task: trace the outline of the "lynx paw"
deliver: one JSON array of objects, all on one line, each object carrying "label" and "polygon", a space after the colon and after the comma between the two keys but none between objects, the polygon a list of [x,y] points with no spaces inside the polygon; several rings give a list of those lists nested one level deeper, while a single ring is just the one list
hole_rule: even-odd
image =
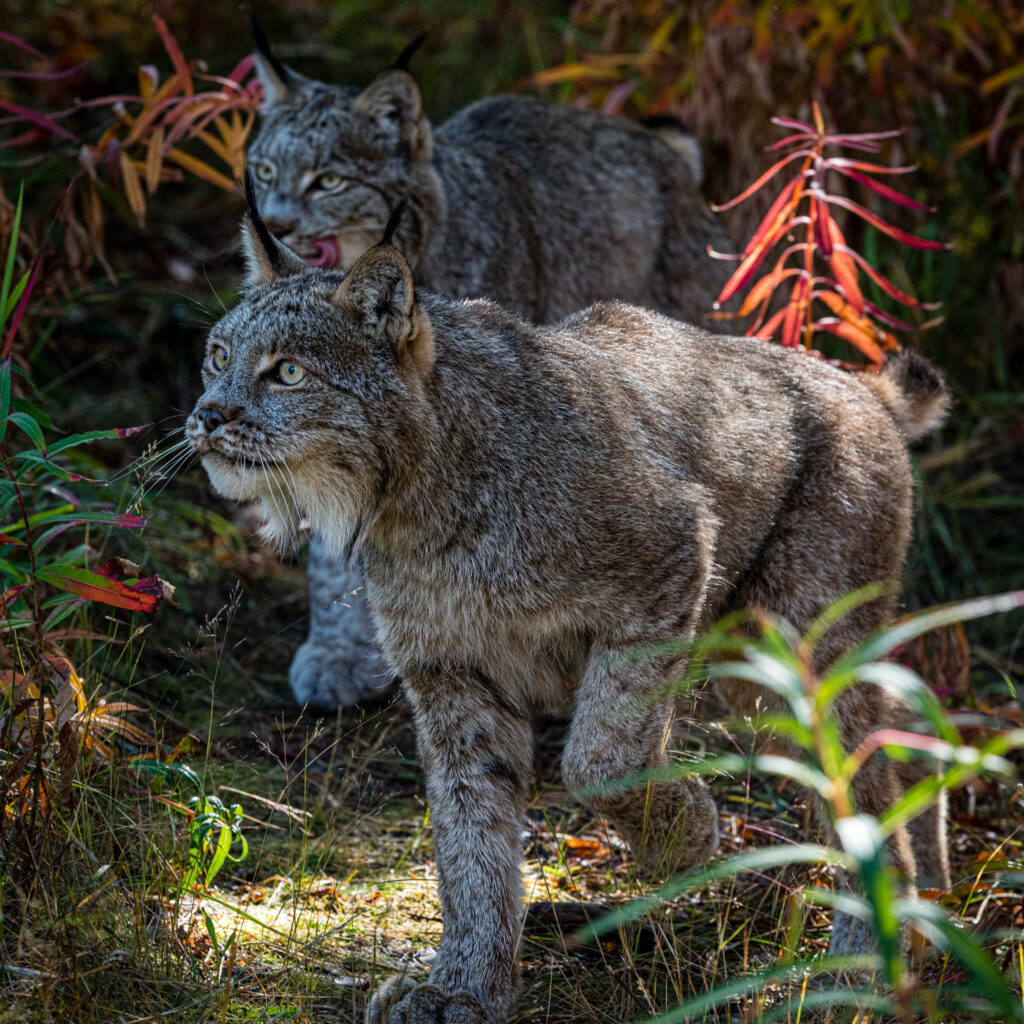
[{"label": "lynx paw", "polygon": [[385,696],[395,678],[374,645],[369,643],[326,645],[316,637],[310,637],[296,652],[289,671],[289,681],[294,698],[299,705],[332,709],[354,705],[360,702]]},{"label": "lynx paw", "polygon": [[652,814],[646,823],[642,839],[633,849],[638,874],[649,879],[672,877],[708,861],[718,849],[719,839],[717,806],[703,781],[696,777],[687,777],[672,785],[671,790],[658,792],[655,802],[662,814]]},{"label": "lynx paw", "polygon": [[477,999],[465,989],[448,994],[430,983],[417,985],[402,977],[384,983],[372,997],[367,1016],[367,1024],[451,1024],[490,1024],[491,1019]]}]

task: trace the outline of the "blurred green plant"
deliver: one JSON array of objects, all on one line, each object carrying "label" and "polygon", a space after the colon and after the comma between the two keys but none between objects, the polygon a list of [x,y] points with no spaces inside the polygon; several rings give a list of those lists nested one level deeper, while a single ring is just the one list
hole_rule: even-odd
[{"label": "blurred green plant", "polygon": [[[800,957],[798,953],[801,914],[795,916],[778,962],[698,995],[656,1019],[660,1023],[703,1020],[710,1010],[743,996],[748,1000],[744,1021],[790,1019],[819,1006],[856,1008],[858,1020],[895,1018],[902,1021],[993,1020],[1008,1024],[1024,1021],[1024,1001],[1013,985],[1017,958],[1024,955],[1024,932],[972,933],[935,901],[942,897],[955,906],[958,890],[924,899],[897,877],[885,849],[886,839],[934,803],[943,789],[953,790],[983,775],[1015,780],[1017,771],[1005,755],[1024,747],[1024,729],[992,721],[979,745],[968,744],[929,686],[910,667],[889,660],[894,653],[935,630],[1024,606],[1024,590],[955,604],[911,615],[868,637],[819,674],[814,669],[814,648],[829,629],[860,603],[878,596],[879,587],[868,587],[835,603],[801,635],[788,624],[756,611],[728,616],[703,638],[646,651],[642,654],[691,654],[683,689],[703,679],[741,678],[767,688],[783,699],[785,711],[737,724],[741,730],[769,730],[784,738],[793,754],[722,755],[659,770],[656,777],[753,771],[796,781],[814,791],[825,806],[839,846],[795,844],[766,847],[714,862],[615,912],[582,933],[587,939],[620,927],[668,900],[721,879],[791,864],[825,864],[845,871],[853,884],[852,892],[804,888],[799,901],[834,908],[864,923],[877,942],[876,952],[855,956]],[[928,731],[916,732],[884,728],[867,736],[854,751],[845,750],[835,708],[837,697],[854,686],[878,686],[911,705]],[[903,759],[925,756],[943,767],[910,788],[877,819],[856,811],[852,780],[872,756]],[[1000,872],[982,888],[1011,898],[1024,887],[1024,873]],[[907,951],[907,938],[916,938],[918,956],[928,942],[935,948],[928,961],[913,963]],[[619,781],[615,787],[627,790],[652,778],[650,773]],[[973,878],[963,899],[974,899],[980,886]],[[1000,971],[993,950],[1006,966]]]}]

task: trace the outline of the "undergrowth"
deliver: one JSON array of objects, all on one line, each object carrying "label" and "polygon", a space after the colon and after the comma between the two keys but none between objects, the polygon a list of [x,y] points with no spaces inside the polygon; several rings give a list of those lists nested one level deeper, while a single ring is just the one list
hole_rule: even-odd
[{"label": "undergrowth", "polygon": [[[320,718],[289,706],[282,681],[304,623],[301,573],[256,548],[247,519],[213,503],[168,434],[129,463],[130,428],[111,429],[112,409],[187,406],[194,367],[188,344],[231,296],[227,256],[185,222],[213,210],[211,238],[235,227],[236,208],[220,209],[238,171],[257,96],[244,61],[220,79],[183,55],[183,25],[131,26],[158,43],[163,66],[133,68],[130,89],[80,108],[61,90],[77,57],[48,54],[6,30],[1,45],[29,63],[31,77],[0,80],[16,148],[3,150],[3,266],[0,372],[2,635],[0,886],[0,1022],[357,1020],[374,985],[399,969],[424,978],[441,931],[429,823],[405,702]],[[767,619],[741,641],[725,627],[700,647],[716,655],[706,673],[747,670],[790,702],[789,722],[732,722],[710,693],[698,696],[715,728],[692,728],[687,766],[714,774],[724,836],[720,860],[656,895],[639,886],[620,840],[551,782],[562,726],[543,722],[539,779],[528,813],[524,991],[515,1020],[810,1020],[1020,1020],[1023,909],[1018,616],[992,615],[990,631],[968,645],[959,621],[1019,604],[1019,595],[916,616],[868,642],[820,679],[808,670],[810,641]],[[996,574],[1021,570],[1021,548],[999,540],[1007,512],[1019,511],[1013,443],[1022,410],[1007,337],[995,346],[980,389],[961,388],[962,417],[920,463],[924,539],[915,552],[916,601],[985,592]],[[914,792],[878,822],[858,815],[848,796],[850,776],[864,757],[932,756],[952,789],[953,890],[910,895],[890,870],[881,839],[935,794]],[[923,725],[917,739],[885,734],[849,757],[836,748],[827,712],[836,689],[854,676],[901,689],[918,702]],[[900,295],[951,296],[950,267],[935,260],[894,268],[871,229],[856,238],[867,287],[831,252],[832,289],[862,318],[881,287],[866,267],[884,266]],[[881,943],[836,994],[826,948],[835,904],[872,923]],[[1001,51],[984,88],[1009,106],[963,141],[965,164],[1015,139],[1013,62]],[[638,106],[656,114],[645,80],[662,84],[679,16],[636,62],[604,62],[614,80],[629,67]],[[806,844],[809,785],[827,801],[840,843]],[[720,4],[722,25],[709,26],[709,60],[748,6]],[[869,358],[889,339],[833,309]],[[533,64],[543,66],[537,14],[519,17]],[[617,4],[578,4],[572,18],[610,17]],[[836,888],[837,867],[863,880],[863,897]],[[816,324],[807,302],[787,326],[790,338]],[[784,761],[768,726],[793,738],[800,755]],[[730,184],[755,177],[753,158],[729,164]],[[148,293],[123,286],[128,267],[156,283]],[[28,82],[52,102],[33,108],[19,89]],[[621,107],[633,92],[613,87],[598,99]],[[854,68],[860,40],[833,55]],[[959,245],[979,244],[973,228],[950,232]],[[961,4],[952,22],[982,33]],[[665,110],[696,84],[678,79]],[[747,132],[735,129],[734,151],[752,148]],[[170,215],[176,187],[189,217]],[[108,28],[116,3],[96,14]],[[208,297],[207,263],[219,287]]]}]

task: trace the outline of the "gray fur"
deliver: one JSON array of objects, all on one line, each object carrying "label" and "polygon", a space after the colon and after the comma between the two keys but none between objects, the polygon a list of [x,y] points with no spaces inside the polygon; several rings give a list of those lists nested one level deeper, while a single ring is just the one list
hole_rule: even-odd
[{"label": "gray fur", "polygon": [[[411,205],[396,240],[423,286],[458,297],[489,297],[537,322],[550,322],[598,300],[619,299],[653,308],[692,322],[705,321],[730,267],[707,256],[706,247],[728,248],[724,235],[700,192],[701,164],[697,142],[671,122],[648,128],[622,119],[520,96],[499,96],[474,103],[434,130],[424,116],[416,81],[405,70],[386,70],[365,90],[327,85],[273,65],[264,54],[258,64],[268,102],[259,132],[248,154],[253,168],[273,167],[274,182],[258,184],[260,207],[271,229],[302,256],[315,256],[314,239],[335,238],[344,268],[378,238],[398,197],[409,196]],[[315,547],[310,552],[311,634],[297,655],[289,677],[297,701],[332,706],[356,703],[369,693],[364,683],[376,675],[373,647],[360,634],[348,607],[318,590],[317,580],[330,579],[344,570]],[[311,186],[326,171],[337,173],[346,183],[334,194]]]},{"label": "gray fur", "polygon": [[[538,708],[572,717],[562,768],[567,785],[599,794],[592,802],[625,834],[642,869],[672,875],[709,857],[717,845],[717,815],[701,781],[664,782],[623,795],[600,794],[600,785],[663,763],[676,707],[663,688],[684,667],[681,657],[637,660],[635,648],[698,633],[728,610],[756,605],[803,628],[835,599],[869,582],[899,577],[911,531],[912,480],[905,438],[946,400],[941,376],[924,361],[897,357],[881,375],[849,375],[798,353],[748,339],[717,336],[650,311],[617,303],[600,303],[549,328],[534,326],[489,301],[458,301],[415,289],[408,263],[389,245],[364,253],[349,274],[293,267],[281,278],[270,261],[253,258],[249,293],[212,330],[204,391],[186,429],[216,488],[227,497],[260,501],[268,537],[289,543],[304,516],[333,553],[361,552],[370,604],[386,657],[412,702],[433,827],[445,932],[428,984],[398,992],[390,1023],[502,1020],[516,999],[522,898],[520,833],[532,771],[532,712]],[[940,811],[893,835],[889,852],[905,877],[946,878]],[[850,748],[878,727],[906,724],[910,713],[880,689],[862,684],[840,697],[837,710]],[[877,814],[931,766],[895,764],[876,754],[855,777],[858,810]],[[894,597],[863,604],[831,629],[817,651],[820,668],[892,614]],[[722,685],[733,711],[751,714],[764,692],[739,679]]]}]

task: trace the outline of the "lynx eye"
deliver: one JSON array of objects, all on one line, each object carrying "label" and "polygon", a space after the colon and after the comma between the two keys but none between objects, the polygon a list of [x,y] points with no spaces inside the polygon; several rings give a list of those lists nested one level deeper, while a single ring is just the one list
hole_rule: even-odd
[{"label": "lynx eye", "polygon": [[333,172],[329,172],[320,175],[316,182],[316,186],[323,191],[332,191],[338,189],[341,185],[343,180],[340,174]]},{"label": "lynx eye", "polygon": [[260,182],[268,183],[274,180],[276,173],[274,166],[266,162],[260,162],[255,165],[254,171],[256,177]]},{"label": "lynx eye", "polygon": [[278,376],[282,383],[289,385],[294,385],[298,383],[305,377],[306,373],[305,368],[298,364],[286,361],[282,361],[278,366]]},{"label": "lynx eye", "polygon": [[229,351],[225,347],[217,345],[213,348],[210,361],[214,370],[220,372],[227,366],[229,359]]}]

